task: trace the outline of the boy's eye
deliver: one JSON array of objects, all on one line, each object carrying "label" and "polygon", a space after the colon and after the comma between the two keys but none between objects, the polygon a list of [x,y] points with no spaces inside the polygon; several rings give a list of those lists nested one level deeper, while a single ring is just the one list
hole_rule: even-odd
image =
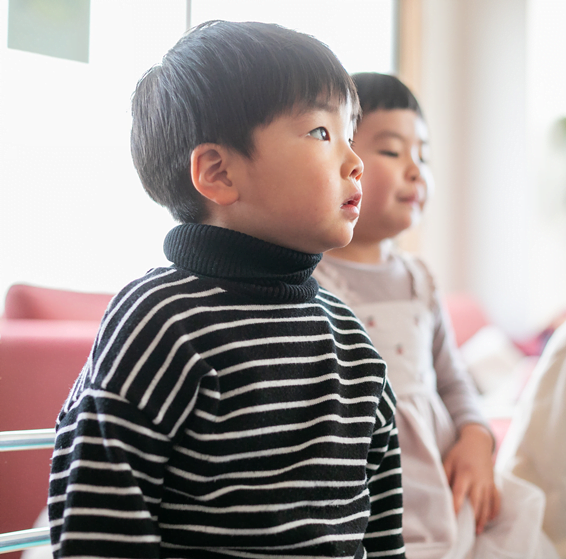
[{"label": "boy's eye", "polygon": [[378,152],[382,155],[384,155],[390,157],[399,157],[399,153],[397,152],[386,150],[381,150]]},{"label": "boy's eye", "polygon": [[329,139],[329,134],[325,127],[319,127],[309,132],[309,136],[310,135],[316,139],[324,141],[328,141]]}]

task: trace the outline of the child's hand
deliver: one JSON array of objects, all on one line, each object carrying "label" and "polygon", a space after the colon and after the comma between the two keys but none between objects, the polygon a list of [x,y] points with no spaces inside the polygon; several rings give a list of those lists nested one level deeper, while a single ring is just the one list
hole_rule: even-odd
[{"label": "child's hand", "polygon": [[486,428],[479,424],[467,424],[461,430],[459,438],[447,455],[444,461],[444,468],[452,491],[455,511],[458,513],[467,495],[475,512],[476,527],[476,534],[482,533],[486,523],[496,517],[500,508],[500,496],[494,482],[492,455],[493,441],[492,436]]}]

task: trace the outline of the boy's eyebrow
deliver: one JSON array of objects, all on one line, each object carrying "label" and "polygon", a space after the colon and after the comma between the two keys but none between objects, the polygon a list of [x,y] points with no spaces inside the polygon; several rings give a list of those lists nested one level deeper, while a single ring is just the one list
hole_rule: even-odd
[{"label": "boy's eyebrow", "polygon": [[[334,102],[317,100],[314,103],[306,105],[299,109],[299,113],[306,113],[313,110],[319,110],[327,112],[334,114],[338,113],[340,105]],[[352,119],[357,119],[357,115],[352,112]]]},{"label": "boy's eyebrow", "polygon": [[[311,111],[315,110],[324,111],[333,114],[338,114],[340,105],[334,102],[317,100],[312,104],[302,106],[297,109],[297,114],[298,116],[306,114]],[[358,115],[356,112],[352,111],[350,119],[353,124],[355,130],[358,120]]]},{"label": "boy's eyebrow", "polygon": [[313,111],[322,111],[334,114],[338,112],[338,105],[322,101],[316,101],[311,104],[302,104],[295,108],[297,116],[305,115]]},{"label": "boy's eyebrow", "polygon": [[320,101],[317,101],[313,104],[312,108],[314,109],[326,111],[332,113],[337,113],[338,111],[338,105],[334,103]]}]

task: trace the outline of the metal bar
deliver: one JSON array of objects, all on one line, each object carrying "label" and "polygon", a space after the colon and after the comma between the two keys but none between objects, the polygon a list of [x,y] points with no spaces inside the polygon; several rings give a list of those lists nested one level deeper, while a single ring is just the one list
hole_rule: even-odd
[{"label": "metal bar", "polygon": [[8,431],[0,432],[0,452],[8,451],[23,450],[46,448],[53,448],[55,440],[55,429],[52,428],[48,429],[42,429],[15,431]]},{"label": "metal bar", "polygon": [[191,0],[186,0],[186,30],[189,30],[191,27],[191,21],[192,9]]},{"label": "metal bar", "polygon": [[[53,448],[55,440],[55,429],[52,428],[48,429],[42,429],[0,432],[0,452],[4,451],[27,450],[45,448]],[[36,528],[0,534],[0,554],[8,553],[23,550],[29,548],[50,544],[49,528]]]},{"label": "metal bar", "polygon": [[49,527],[37,528],[0,534],[0,554],[3,554],[38,546],[50,544]]}]

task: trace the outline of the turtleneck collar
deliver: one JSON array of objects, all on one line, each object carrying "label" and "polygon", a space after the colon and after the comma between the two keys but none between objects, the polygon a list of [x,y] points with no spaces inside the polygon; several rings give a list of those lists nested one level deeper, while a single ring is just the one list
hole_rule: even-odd
[{"label": "turtleneck collar", "polygon": [[166,257],[178,267],[195,274],[214,278],[230,284],[229,288],[244,292],[256,297],[293,302],[302,302],[313,298],[318,293],[318,283],[311,276],[322,255],[303,253],[269,243],[242,233],[214,226],[198,224],[182,224],[172,229],[165,238],[164,249]]}]

